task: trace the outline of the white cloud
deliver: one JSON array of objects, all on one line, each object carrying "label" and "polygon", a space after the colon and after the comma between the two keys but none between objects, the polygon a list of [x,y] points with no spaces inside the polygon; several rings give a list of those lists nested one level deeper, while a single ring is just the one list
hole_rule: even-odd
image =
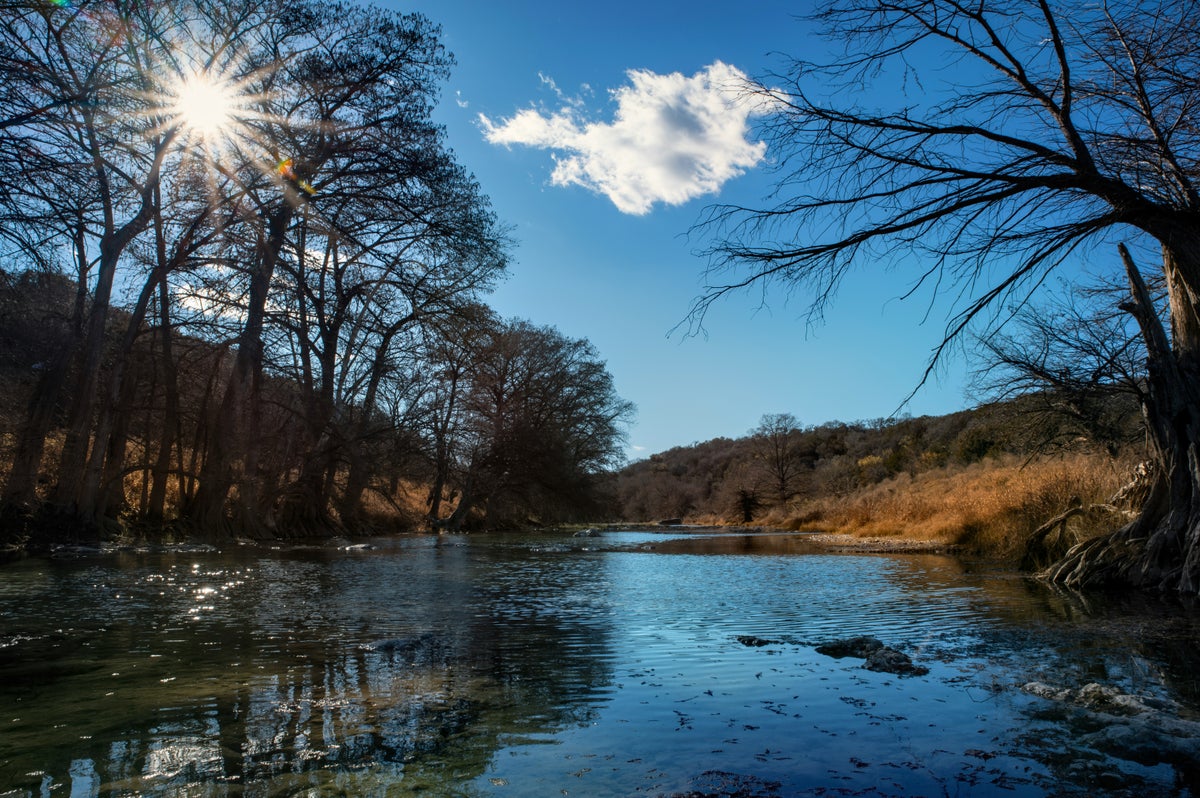
[{"label": "white cloud", "polygon": [[741,94],[746,75],[736,68],[717,61],[689,78],[679,73],[661,75],[645,70],[629,70],[628,84],[610,92],[617,106],[612,122],[591,121],[585,117],[583,99],[566,97],[550,77],[540,76],[562,105],[552,113],[539,108],[527,108],[496,122],[481,113],[478,118],[487,141],[508,146],[516,144],[551,150],[555,165],[550,182],[558,186],[578,185],[607,196],[622,212],[640,215],[648,213],[656,202],[678,205],[697,197],[719,191],[724,183],[762,162],[766,144],[749,140],[749,117],[762,111],[762,104],[746,101]]}]

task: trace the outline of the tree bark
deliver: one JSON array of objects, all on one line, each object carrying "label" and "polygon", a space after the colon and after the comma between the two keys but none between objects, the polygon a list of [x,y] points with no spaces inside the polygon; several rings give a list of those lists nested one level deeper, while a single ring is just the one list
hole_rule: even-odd
[{"label": "tree bark", "polygon": [[1074,588],[1116,584],[1193,594],[1200,590],[1200,461],[1197,456],[1197,444],[1200,440],[1200,318],[1197,314],[1196,288],[1200,283],[1200,241],[1189,241],[1190,246],[1164,246],[1164,272],[1167,283],[1172,332],[1169,340],[1139,271],[1124,246],[1119,247],[1131,288],[1131,300],[1122,306],[1136,318],[1147,347],[1147,389],[1143,410],[1157,466],[1157,481],[1137,518],[1110,536],[1091,539],[1071,549],[1064,558],[1043,573],[1047,578]]}]

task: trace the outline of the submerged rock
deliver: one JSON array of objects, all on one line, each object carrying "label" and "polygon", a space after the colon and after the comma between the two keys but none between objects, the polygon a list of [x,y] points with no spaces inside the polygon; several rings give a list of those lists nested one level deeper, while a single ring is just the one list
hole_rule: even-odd
[{"label": "submerged rock", "polygon": [[816,647],[817,652],[835,658],[853,657],[866,659],[863,668],[871,671],[891,673],[899,675],[924,675],[928,673],[928,668],[914,664],[909,656],[898,650],[886,645],[876,637],[860,636],[827,642]]},{"label": "submerged rock", "polygon": [[736,637],[738,642],[744,646],[751,647],[763,647],[780,643],[781,641],[766,639],[750,635],[740,635]]},{"label": "submerged rock", "polygon": [[876,638],[864,636],[835,640],[816,646],[816,652],[835,658],[853,657],[866,658],[876,651],[884,647],[884,643]]},{"label": "submerged rock", "polygon": [[432,659],[432,650],[437,646],[437,637],[432,633],[425,633],[420,635],[409,637],[384,639],[361,644],[359,648],[363,650],[383,653],[393,660],[416,661],[420,659]]},{"label": "submerged rock", "polygon": [[929,672],[928,668],[914,664],[909,656],[895,649],[885,646],[871,652],[863,666],[866,670],[891,673],[899,675],[924,675]]},{"label": "submerged rock", "polygon": [[689,790],[670,794],[669,798],[777,798],[781,795],[782,783],[753,776],[716,770],[709,770],[695,778]]},{"label": "submerged rock", "polygon": [[1103,724],[1098,730],[1081,734],[1078,739],[1081,743],[1118,758],[1147,765],[1170,763],[1191,770],[1200,769],[1200,722],[1179,718],[1177,707],[1158,699],[1135,696],[1095,683],[1090,683],[1076,690],[1055,687],[1039,682],[1031,682],[1022,686],[1022,690],[1030,694],[1072,707],[1089,718],[1092,728],[1098,720]]}]

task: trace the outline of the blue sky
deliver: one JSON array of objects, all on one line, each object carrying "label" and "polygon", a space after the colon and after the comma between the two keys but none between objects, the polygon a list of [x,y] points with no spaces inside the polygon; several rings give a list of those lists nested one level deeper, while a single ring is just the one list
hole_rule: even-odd
[{"label": "blue sky", "polygon": [[[629,440],[631,458],[700,440],[745,435],[765,413],[792,412],[803,425],[890,416],[917,385],[945,324],[946,309],[923,294],[901,301],[917,271],[859,270],[844,284],[819,325],[807,324],[805,296],[754,293],[723,300],[708,314],[705,337],[672,333],[703,286],[705,234],[691,231],[706,207],[714,203],[757,203],[771,188],[772,175],[744,112],[720,108],[721,89],[738,71],[753,77],[783,66],[781,53],[812,56],[820,45],[800,19],[805,3],[756,0],[738,5],[651,1],[594,3],[461,0],[386,1],[387,7],[422,13],[442,26],[444,43],[458,59],[437,113],[460,160],[478,179],[517,242],[509,276],[489,300],[499,313],[555,326],[570,337],[587,337],[599,348],[622,396],[639,406]],[[967,364],[951,358],[903,410],[914,415],[947,413],[974,403],[965,394]]]}]

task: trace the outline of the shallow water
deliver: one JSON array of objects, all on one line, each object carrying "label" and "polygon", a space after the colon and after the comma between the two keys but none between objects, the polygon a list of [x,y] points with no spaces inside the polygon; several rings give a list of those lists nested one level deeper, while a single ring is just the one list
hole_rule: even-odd
[{"label": "shallow water", "polygon": [[[1200,771],[1200,610],[1193,601],[1060,593],[1012,574],[988,571],[942,555],[828,555],[797,535],[710,536],[608,531],[600,538],[529,536],[412,537],[379,542],[373,550],[114,553],[19,561],[0,568],[0,796],[551,795],[1196,795]],[[829,658],[814,650],[821,641],[870,634],[912,656],[929,674],[900,676],[863,670],[862,660]],[[1120,701],[1098,707],[1052,692],[1098,684]]]}]

